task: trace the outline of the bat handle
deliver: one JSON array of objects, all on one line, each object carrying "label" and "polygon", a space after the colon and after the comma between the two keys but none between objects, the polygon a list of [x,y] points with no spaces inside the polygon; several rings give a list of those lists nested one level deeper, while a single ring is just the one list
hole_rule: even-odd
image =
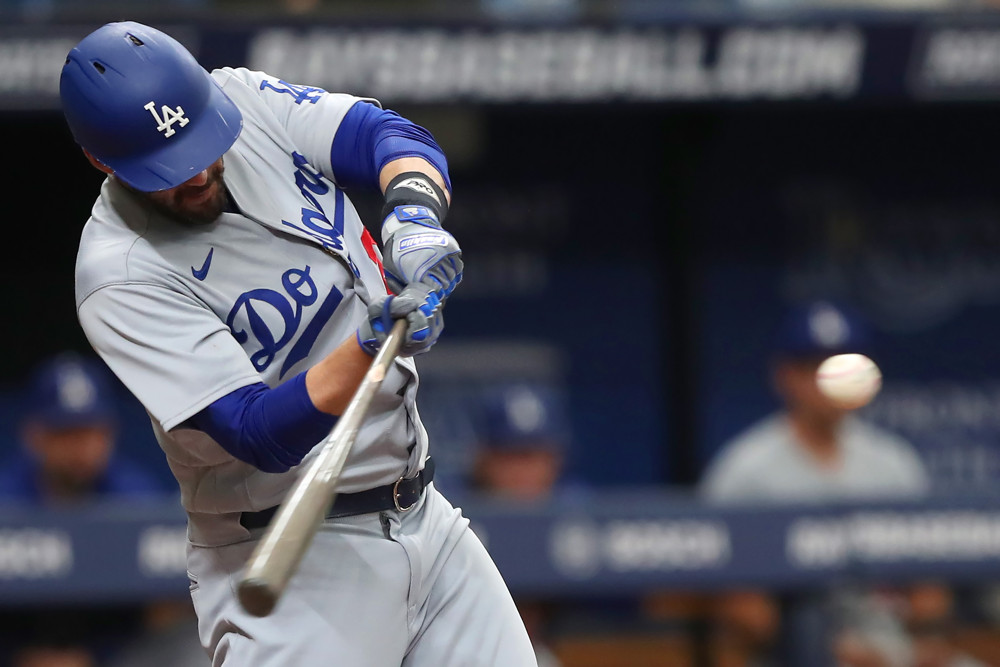
[{"label": "bat handle", "polygon": [[249,613],[258,617],[264,617],[269,615],[275,606],[280,595],[280,591],[276,591],[272,583],[262,578],[248,578],[240,581],[237,591],[241,606]]}]

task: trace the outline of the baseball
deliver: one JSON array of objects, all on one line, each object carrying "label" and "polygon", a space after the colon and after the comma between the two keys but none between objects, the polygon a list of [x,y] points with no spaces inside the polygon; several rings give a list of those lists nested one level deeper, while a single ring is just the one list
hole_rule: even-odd
[{"label": "baseball", "polygon": [[840,354],[825,359],[817,369],[816,381],[820,392],[840,407],[847,409],[859,408],[869,403],[881,389],[882,377],[879,368],[871,359],[861,354]]}]

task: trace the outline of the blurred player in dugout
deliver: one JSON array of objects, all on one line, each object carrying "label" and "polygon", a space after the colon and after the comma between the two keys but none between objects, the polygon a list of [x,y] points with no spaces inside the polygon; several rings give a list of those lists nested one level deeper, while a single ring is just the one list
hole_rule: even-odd
[{"label": "blurred player in dugout", "polygon": [[[564,473],[566,450],[570,442],[566,413],[559,394],[548,387],[526,382],[491,388],[479,401],[476,423],[477,441],[474,445],[475,452],[467,490],[492,499],[520,503],[546,502],[565,495],[574,486],[567,482]],[[552,608],[546,601],[515,596],[515,601],[533,645],[539,667],[559,667],[560,663],[549,645]]]},{"label": "blurred player in dugout", "polygon": [[542,501],[562,493],[567,486],[564,476],[564,460],[569,438],[564,410],[556,393],[548,388],[525,383],[495,389],[486,393],[482,401],[477,430],[478,436],[470,486],[478,492],[511,500]]},{"label": "blurred player in dugout", "polygon": [[141,497],[163,493],[163,488],[154,475],[121,456],[115,450],[119,416],[118,408],[108,375],[101,362],[68,353],[46,360],[35,369],[27,388],[25,417],[21,427],[22,449],[13,455],[0,470],[0,499],[48,505],[74,503],[109,497]]},{"label": "blurred player in dugout", "polygon": [[[121,455],[116,449],[121,410],[109,374],[101,361],[65,352],[45,360],[35,368],[25,389],[20,449],[9,456],[0,467],[0,502],[52,507],[78,506],[95,501],[126,498],[130,500],[163,498],[166,492],[156,475]],[[4,611],[0,614],[4,651],[0,660],[13,667],[90,667],[109,664],[147,632],[158,631],[192,615],[184,613],[189,605],[185,599],[183,606],[164,602],[154,604],[59,607]],[[205,661],[200,646],[195,643],[198,657]],[[186,632],[196,637],[195,631],[185,626]]]},{"label": "blurred player in dugout", "polygon": [[[779,327],[771,353],[770,379],[783,407],[743,432],[723,447],[705,472],[699,492],[710,502],[765,502],[812,503],[845,500],[905,499],[919,497],[930,491],[930,481],[919,456],[907,441],[860,419],[850,411],[838,407],[820,393],[814,378],[820,361],[835,354],[854,352],[871,355],[871,334],[866,322],[851,310],[822,300],[793,306]],[[831,641],[837,663],[846,667],[955,667],[975,664],[951,651],[945,634],[952,612],[951,592],[941,585],[914,585],[906,590],[846,591],[829,601],[837,631]],[[749,664],[774,664],[773,652],[781,620],[776,601],[761,591],[745,590],[721,594],[713,606],[717,650],[720,656],[754,656]]]}]

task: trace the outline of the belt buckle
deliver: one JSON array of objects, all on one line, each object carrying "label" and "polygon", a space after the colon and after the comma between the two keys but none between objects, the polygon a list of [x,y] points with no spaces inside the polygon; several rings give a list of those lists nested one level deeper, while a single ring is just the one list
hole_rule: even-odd
[{"label": "belt buckle", "polygon": [[419,495],[417,500],[405,507],[401,506],[399,499],[399,484],[404,481],[405,477],[401,477],[393,484],[393,500],[396,510],[402,513],[409,511],[419,502]]}]

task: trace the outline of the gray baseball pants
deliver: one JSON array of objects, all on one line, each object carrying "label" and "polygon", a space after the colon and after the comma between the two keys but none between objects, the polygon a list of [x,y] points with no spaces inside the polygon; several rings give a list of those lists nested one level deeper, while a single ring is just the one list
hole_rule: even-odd
[{"label": "gray baseball pants", "polygon": [[199,618],[199,635],[215,667],[536,667],[536,661],[528,636],[501,575],[464,517],[431,484],[413,510],[402,514],[395,510],[330,520],[323,524],[271,616],[259,619],[242,610],[234,593],[238,578],[257,541],[253,540],[216,548],[189,547],[188,565],[192,581],[192,599]]}]

